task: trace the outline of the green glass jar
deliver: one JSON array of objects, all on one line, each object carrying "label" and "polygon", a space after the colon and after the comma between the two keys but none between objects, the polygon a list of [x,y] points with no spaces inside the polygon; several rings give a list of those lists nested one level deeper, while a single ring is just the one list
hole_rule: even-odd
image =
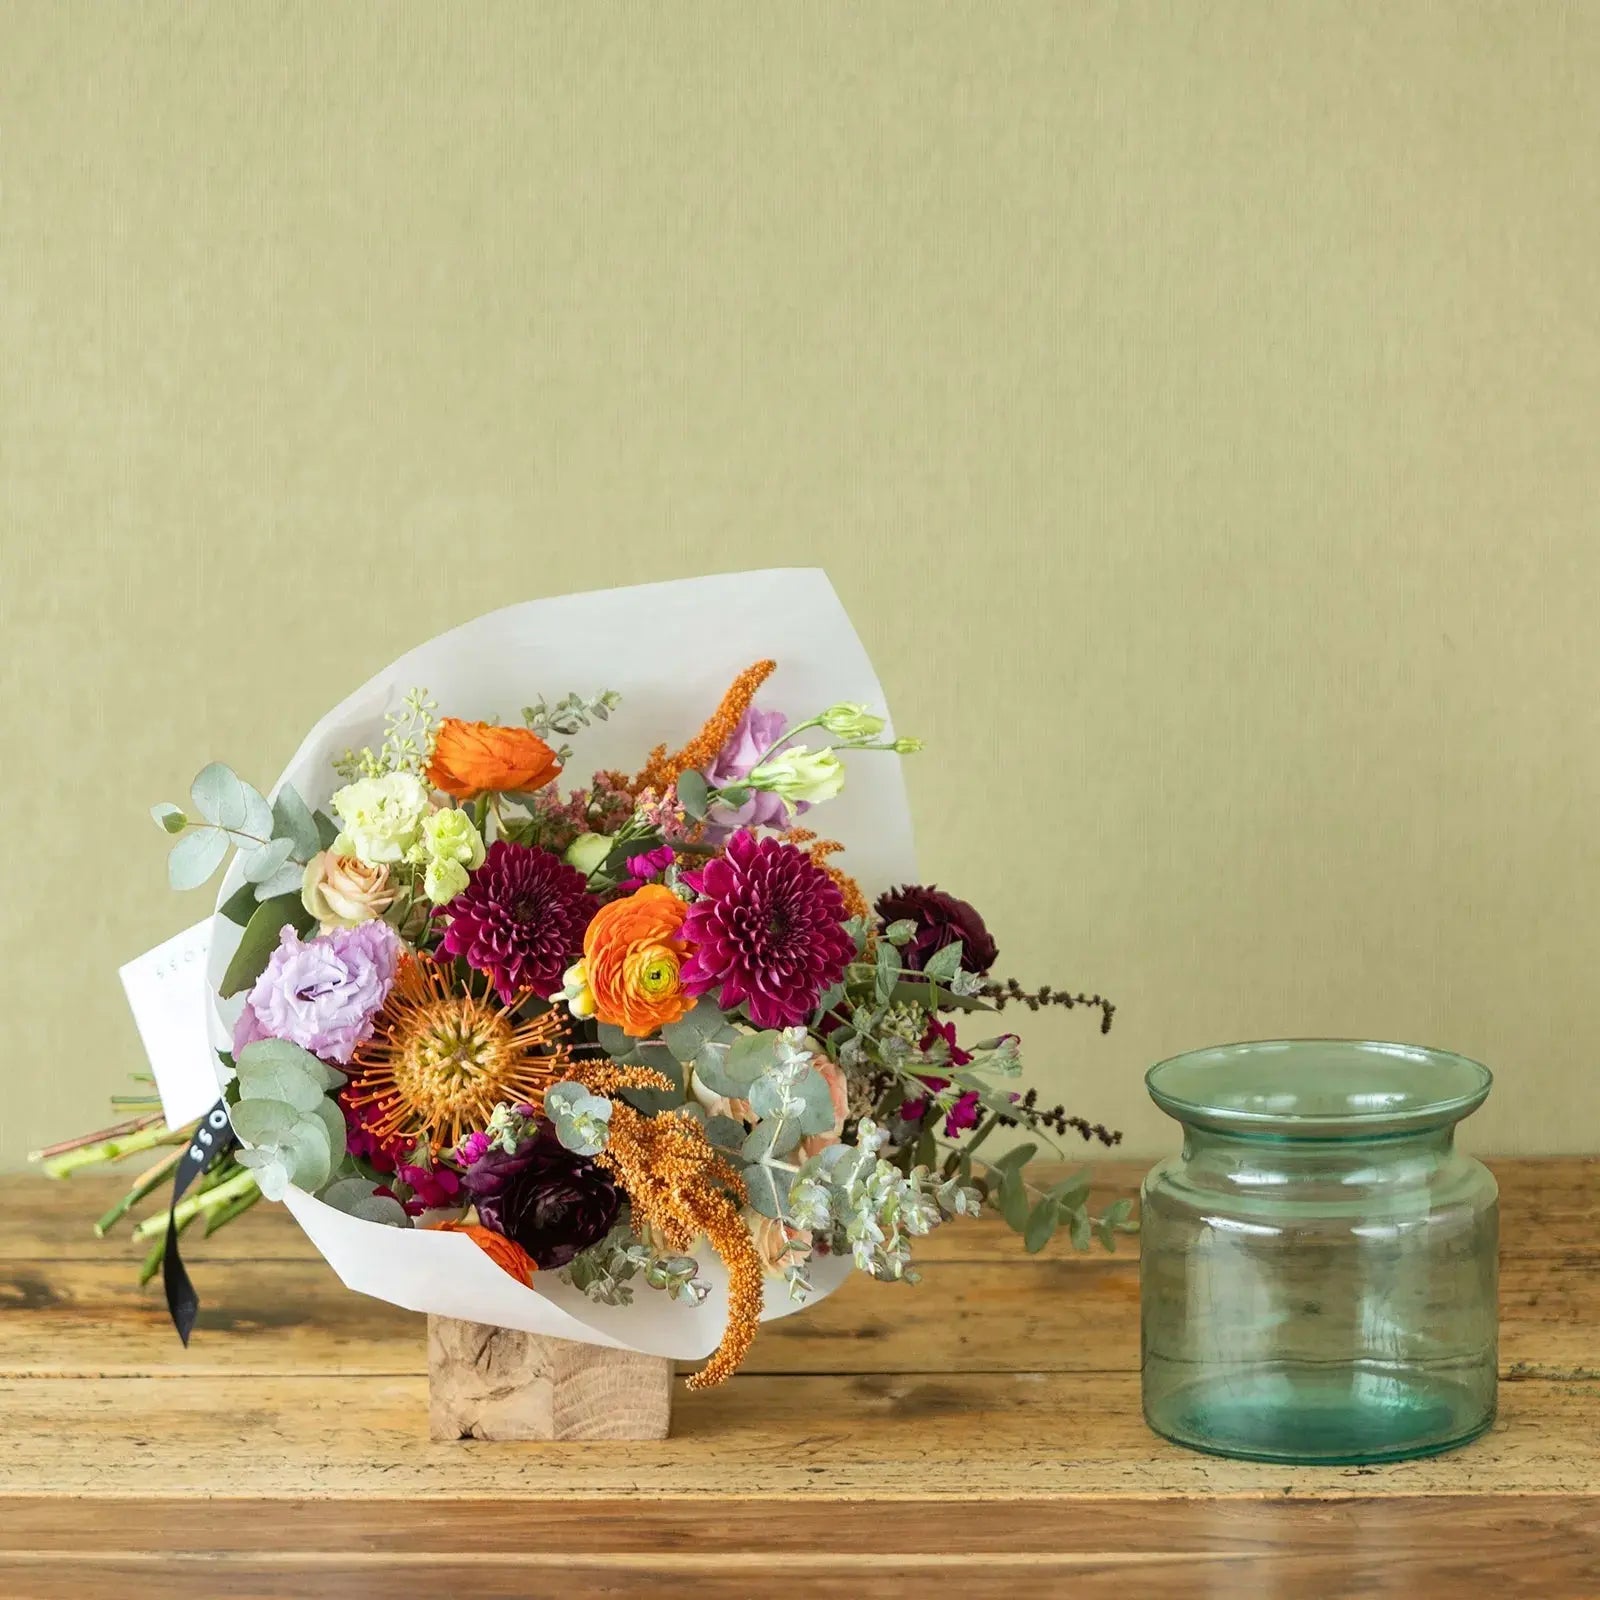
[{"label": "green glass jar", "polygon": [[1181,1444],[1227,1456],[1300,1463],[1368,1463],[1433,1453],[1470,1440],[1494,1420],[1497,1370],[1497,1187],[1487,1168],[1454,1148],[1455,1125],[1487,1097],[1489,1070],[1461,1056],[1406,1045],[1308,1040],[1235,1044],[1178,1056],[1149,1070],[1146,1086],[1157,1104],[1184,1126],[1183,1153],[1155,1167],[1144,1184],[1141,1221],[1142,1389],[1145,1418],[1155,1431]]}]

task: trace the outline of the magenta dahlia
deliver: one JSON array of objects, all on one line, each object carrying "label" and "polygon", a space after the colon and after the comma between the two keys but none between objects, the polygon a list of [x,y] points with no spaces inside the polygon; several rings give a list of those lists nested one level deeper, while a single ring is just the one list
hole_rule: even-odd
[{"label": "magenta dahlia", "polygon": [[587,890],[585,875],[542,849],[501,840],[489,845],[483,863],[472,873],[467,887],[454,897],[443,911],[449,922],[439,948],[491,977],[502,1001],[509,1005],[519,993],[532,990],[543,998],[561,987],[564,970],[581,954],[584,933],[599,903]]},{"label": "magenta dahlia", "polygon": [[698,895],[688,908],[681,931],[694,952],[679,974],[685,992],[698,995],[721,985],[718,1003],[726,1011],[744,1002],[750,1020],[761,1029],[803,1024],[824,991],[841,977],[855,953],[854,942],[843,926],[848,916],[840,890],[820,868],[796,847],[742,829],[730,837],[724,854],[682,878]]}]

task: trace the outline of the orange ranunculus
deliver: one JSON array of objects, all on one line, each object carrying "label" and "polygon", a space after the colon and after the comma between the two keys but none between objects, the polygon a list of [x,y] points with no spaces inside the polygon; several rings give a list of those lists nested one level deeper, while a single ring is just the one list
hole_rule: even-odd
[{"label": "orange ranunculus", "polygon": [[447,718],[439,724],[432,759],[425,775],[431,785],[460,800],[470,800],[486,793],[531,792],[553,779],[561,771],[557,755],[545,742],[529,730]]},{"label": "orange ranunculus", "polygon": [[679,934],[687,906],[671,890],[657,884],[644,886],[631,895],[603,906],[592,919],[584,937],[584,977],[596,1019],[621,1027],[629,1036],[641,1038],[687,1014],[696,1001],[681,991],[679,966],[689,950]]},{"label": "orange ranunculus", "polygon": [[530,1255],[515,1241],[482,1225],[448,1221],[428,1225],[439,1231],[457,1232],[468,1236],[497,1266],[526,1285],[538,1268]]}]

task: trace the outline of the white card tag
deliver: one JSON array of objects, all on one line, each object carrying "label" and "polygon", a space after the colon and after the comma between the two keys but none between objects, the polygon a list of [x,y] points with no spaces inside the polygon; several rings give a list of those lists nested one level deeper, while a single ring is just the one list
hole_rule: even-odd
[{"label": "white card tag", "polygon": [[120,976],[154,1075],[168,1125],[175,1128],[205,1114],[218,1099],[218,1063],[208,1035],[206,972],[212,921],[209,917],[121,967]]}]

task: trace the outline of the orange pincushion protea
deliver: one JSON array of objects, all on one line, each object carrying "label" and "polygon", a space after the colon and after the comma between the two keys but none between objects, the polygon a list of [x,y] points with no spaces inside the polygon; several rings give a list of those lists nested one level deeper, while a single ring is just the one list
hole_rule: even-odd
[{"label": "orange pincushion protea", "polygon": [[528,1284],[538,1268],[530,1255],[516,1242],[484,1226],[452,1221],[429,1224],[432,1229],[461,1233],[470,1238],[497,1266],[524,1284]]},{"label": "orange pincushion protea", "polygon": [[430,784],[457,799],[470,800],[487,793],[530,792],[551,781],[562,769],[553,749],[530,730],[447,718],[440,723],[426,777]]},{"label": "orange pincushion protea", "polygon": [[373,1035],[355,1049],[348,1070],[350,1077],[342,1096],[364,1126],[387,1147],[425,1142],[433,1155],[455,1147],[467,1132],[484,1128],[498,1103],[542,1105],[544,1090],[566,1076],[571,1060],[562,1040],[565,1025],[555,1011],[524,1020],[513,1015],[521,994],[507,1007],[491,992],[479,996],[456,987],[449,967],[427,957],[403,956],[392,990],[375,1018]]},{"label": "orange pincushion protea", "polygon": [[695,999],[682,991],[678,970],[690,947],[679,935],[687,905],[668,888],[655,883],[602,907],[592,919],[584,937],[583,975],[596,1019],[619,1026],[632,1037],[645,1037],[666,1023],[676,1022],[694,1007]]}]

